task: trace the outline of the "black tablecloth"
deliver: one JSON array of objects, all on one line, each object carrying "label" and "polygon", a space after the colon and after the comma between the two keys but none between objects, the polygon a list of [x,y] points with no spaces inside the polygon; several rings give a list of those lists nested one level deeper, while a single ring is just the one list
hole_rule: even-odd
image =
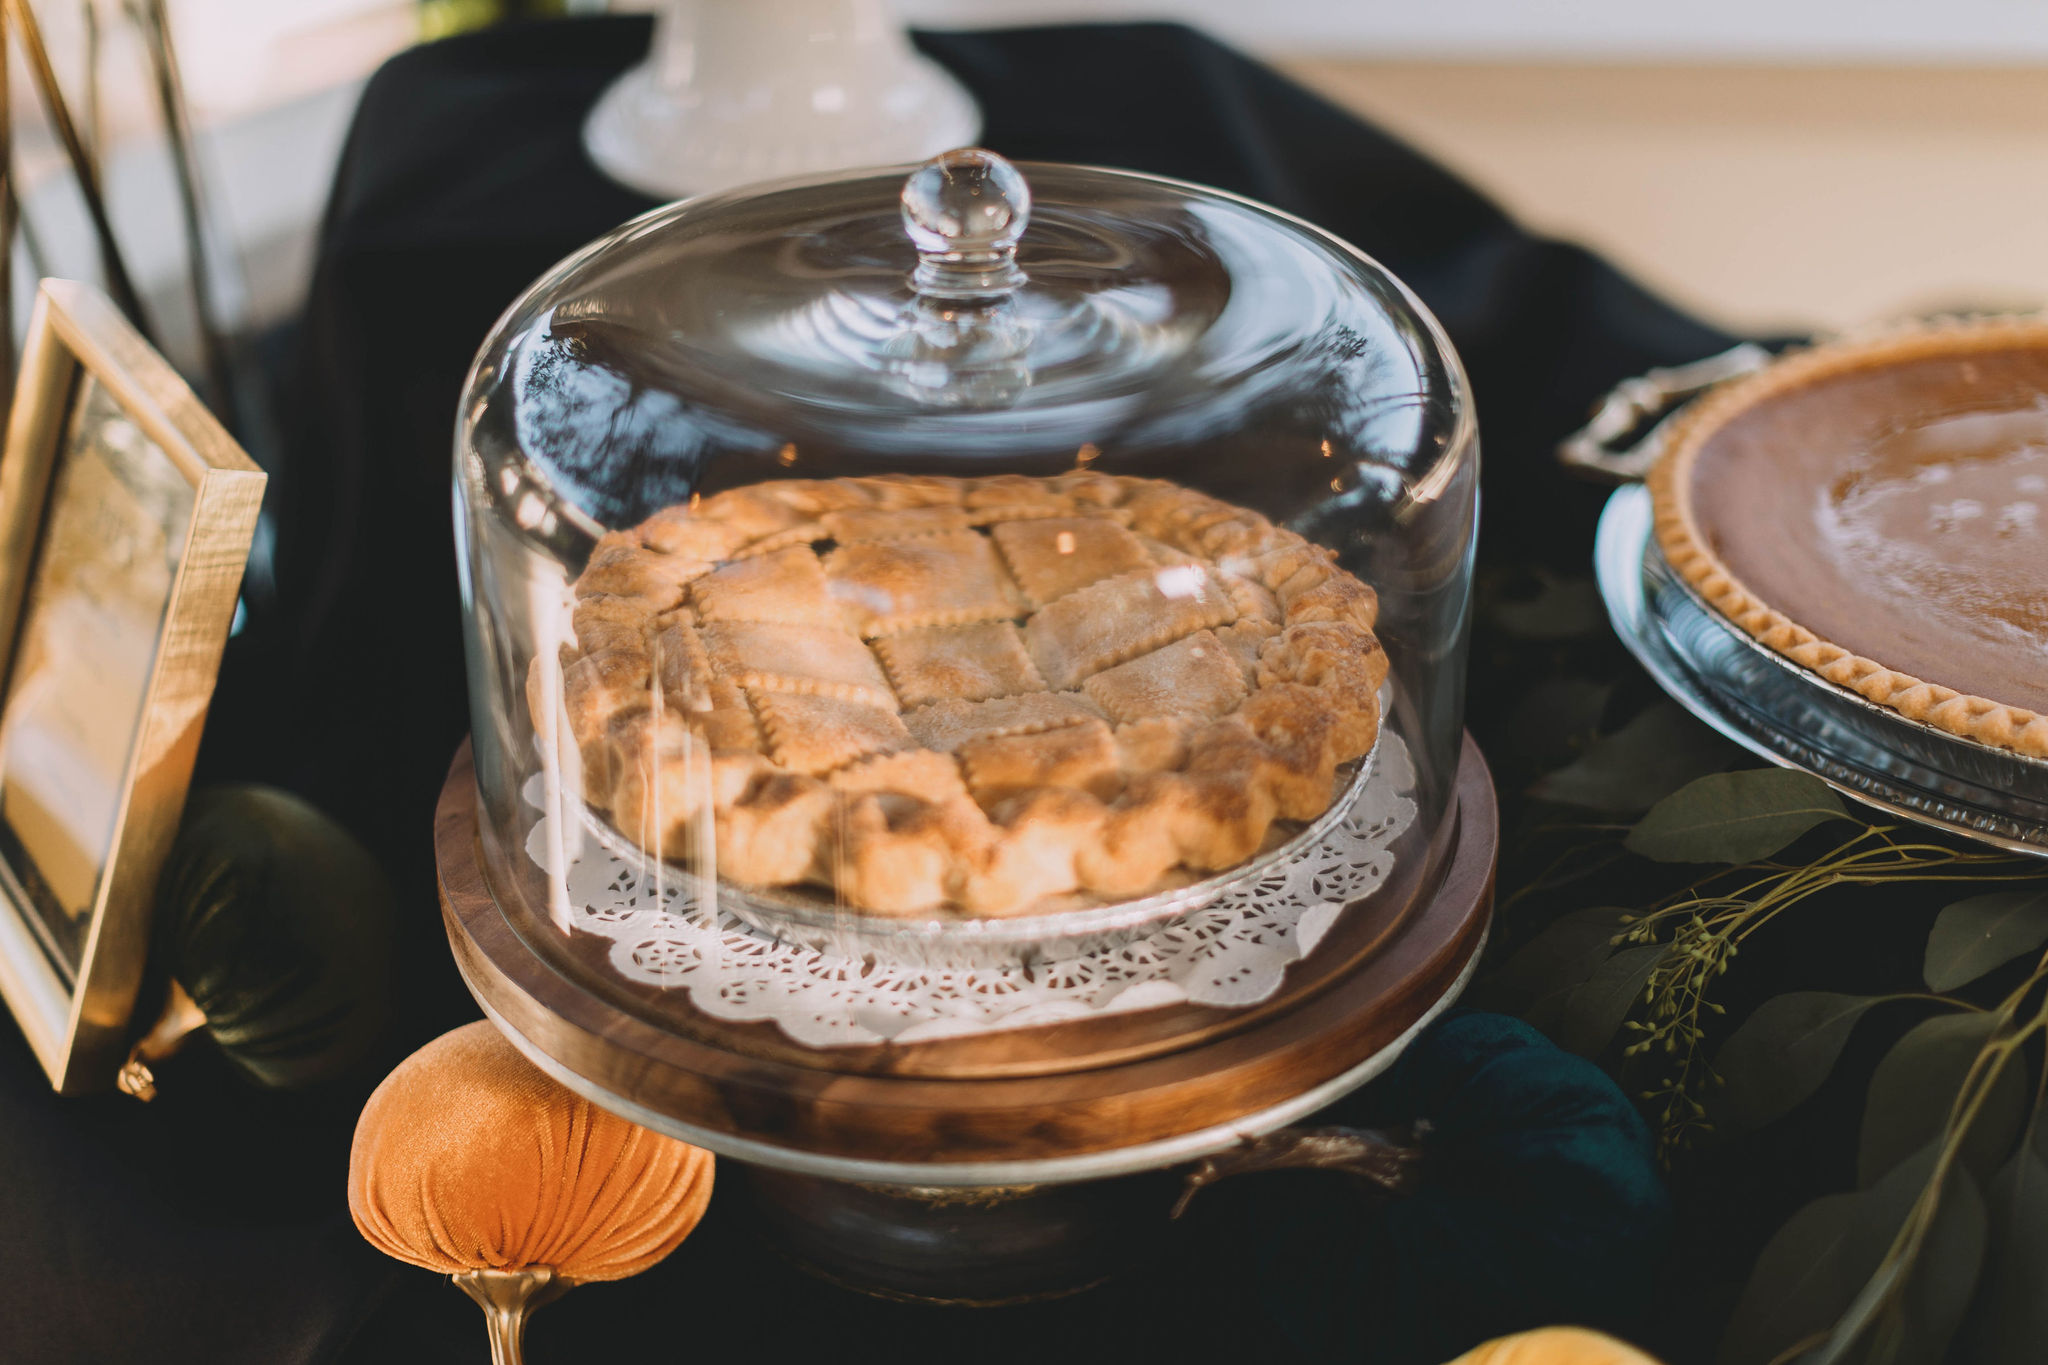
[{"label": "black tablecloth", "polygon": [[[461,377],[491,322],[529,280],[574,247],[651,205],[597,176],[577,143],[581,118],[604,85],[646,49],[645,20],[605,19],[506,28],[405,53],[371,81],[351,132],[324,227],[268,506],[276,536],[276,592],[229,649],[202,759],[201,776],[269,780],[301,792],[347,822],[385,859],[407,902],[408,1010],[392,1056],[476,1012],[451,972],[432,892],[430,815],[446,764],[467,726],[449,505],[450,447]],[[923,35],[923,48],[962,77],[984,105],[987,144],[1008,155],[1129,167],[1208,183],[1263,199],[1355,241],[1415,288],[1446,325],[1472,373],[1486,448],[1482,555],[1582,568],[1599,495],[1556,474],[1549,448],[1618,377],[1722,348],[1730,339],[1671,309],[1582,249],[1534,238],[1451,174],[1275,74],[1183,28],[1122,26]],[[343,1205],[346,1147],[362,1086],[304,1100],[268,1098],[195,1065],[147,1109],[120,1098],[57,1102],[12,1026],[0,1025],[0,1359],[10,1362],[441,1362],[486,1359],[476,1308],[436,1278],[387,1263],[358,1240]],[[785,1269],[751,1240],[741,1203],[725,1198],[679,1254],[637,1281],[581,1290],[540,1315],[531,1342],[535,1361],[673,1359],[740,1346],[752,1357],[1045,1359],[1272,1358],[1271,1335],[1231,1274],[1229,1251],[1190,1237],[1167,1264],[1082,1299],[992,1315],[885,1305],[834,1291]]]}]

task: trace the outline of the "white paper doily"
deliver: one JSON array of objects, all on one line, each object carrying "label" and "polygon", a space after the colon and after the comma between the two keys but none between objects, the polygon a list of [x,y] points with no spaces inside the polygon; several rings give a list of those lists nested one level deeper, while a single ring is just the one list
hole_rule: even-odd
[{"label": "white paper doily", "polygon": [[[1394,865],[1388,847],[1415,819],[1413,762],[1399,736],[1383,731],[1376,769],[1344,820],[1312,849],[1142,939],[1066,962],[999,969],[944,969],[835,958],[775,940],[720,912],[715,929],[692,892],[694,880],[683,875],[655,890],[636,867],[589,840],[569,850],[565,881],[570,925],[612,941],[609,964],[629,981],[688,992],[692,1006],[714,1017],[736,1021],[772,1021],[793,1040],[808,1046],[858,1045],[978,1034],[1181,1003],[1244,1008],[1277,992],[1286,968],[1314,950],[1344,907],[1382,884]],[[526,838],[527,854],[547,872],[555,834],[544,814]],[[540,779],[529,782],[529,803],[540,807]]]}]

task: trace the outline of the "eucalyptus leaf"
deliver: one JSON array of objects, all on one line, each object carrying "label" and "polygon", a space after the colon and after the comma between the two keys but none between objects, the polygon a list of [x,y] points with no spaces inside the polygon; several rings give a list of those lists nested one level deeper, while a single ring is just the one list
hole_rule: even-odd
[{"label": "eucalyptus leaf", "polygon": [[1770,857],[1819,824],[1848,816],[1837,795],[1815,776],[1787,769],[1765,768],[1713,774],[1697,779],[1653,806],[1624,841],[1632,852],[1662,862],[1741,864]]},{"label": "eucalyptus leaf", "polygon": [[1989,1214],[1988,1263],[1971,1314],[1963,1355],[1966,1365],[2006,1365],[2018,1361],[2048,1361],[2048,1259],[2048,1164],[2031,1143],[2018,1149],[1990,1186],[1986,1200]]},{"label": "eucalyptus leaf", "polygon": [[1718,1052],[1713,1067],[1724,1083],[1716,1103],[1716,1127],[1724,1132],[1737,1133],[1755,1130],[1782,1117],[1818,1090],[1835,1066],[1857,1022],[1873,1006],[1889,997],[1801,990],[1764,1001],[1729,1037]]},{"label": "eucalyptus leaf", "polygon": [[1785,1349],[1830,1330],[1881,1262],[1888,1244],[1868,1236],[1870,1226],[1888,1223],[1895,1232],[1918,1193],[1918,1184],[1906,1189],[1828,1195],[1810,1203],[1793,1214],[1763,1248],[1731,1317],[1716,1358],[1719,1365],[1761,1365],[1776,1360]]},{"label": "eucalyptus leaf", "polygon": [[[1898,1233],[1932,1176],[1938,1152],[1931,1146],[1895,1168],[1870,1189],[1821,1197],[1797,1211],[1771,1238],[1757,1260],[1729,1322],[1716,1358],[1718,1365],[1767,1365],[1791,1348],[1832,1332],[1884,1267]],[[1957,1168],[1945,1186],[1940,1211],[1916,1264],[1906,1268],[1898,1299],[1912,1328],[1903,1355],[1896,1335],[1886,1348],[1898,1364],[1934,1365],[1940,1355],[1922,1356],[1923,1343],[1938,1338],[1944,1345],[1968,1303],[1981,1261],[1985,1235],[1984,1205],[1967,1173]]]},{"label": "eucalyptus leaf", "polygon": [[1625,928],[1621,921],[1628,912],[1616,907],[1599,907],[1561,915],[1494,970],[1479,978],[1468,1002],[1472,1007],[1522,1015],[1546,995],[1583,984],[1615,950],[1612,940]]},{"label": "eucalyptus leaf", "polygon": [[[1910,1264],[1894,1268],[1903,1283],[1864,1318],[1865,1301],[1853,1305],[1830,1345],[1840,1347],[1839,1361],[1868,1365],[1943,1365],[1968,1311],[1984,1269],[1988,1236],[1988,1214],[1982,1194],[1966,1169],[1954,1168],[1943,1190],[1933,1221]],[[1931,1176],[1932,1149],[1908,1165],[1922,1182]],[[1831,1359],[1827,1352],[1821,1352],[1815,1364]]]},{"label": "eucalyptus leaf", "polygon": [[[1997,1026],[1997,1016],[1990,1012],[1971,1011],[1938,1015],[1909,1029],[1878,1064],[1869,1086],[1859,1139],[1858,1183],[1866,1188],[1914,1152],[1941,1136],[1968,1071]],[[1964,1163],[1986,1183],[2005,1159],[2023,1123],[2029,1102],[2023,1062],[2016,1058],[2006,1063],[1964,1140],[1961,1153]]]},{"label": "eucalyptus leaf", "polygon": [[1577,988],[1577,984],[1543,994],[1519,1013],[1523,1021],[1553,1040],[1559,1036],[1566,1007]]},{"label": "eucalyptus leaf", "polygon": [[1976,895],[1945,907],[1936,918],[1926,946],[1924,976],[1930,989],[1943,992],[1954,990],[2024,954],[2035,951],[2048,941],[2048,885]]},{"label": "eucalyptus leaf", "polygon": [[1558,1023],[1555,1041],[1566,1050],[1593,1058],[1603,1051],[1634,1007],[1642,1001],[1649,977],[1668,950],[1666,945],[1653,944],[1623,949],[1605,961],[1565,999]]},{"label": "eucalyptus leaf", "polygon": [[1723,770],[1741,754],[1737,748],[1669,701],[1659,701],[1639,713],[1611,734],[1599,738],[1575,761],[1538,779],[1528,790],[1537,799],[1618,815],[1636,815],[1698,777]]}]

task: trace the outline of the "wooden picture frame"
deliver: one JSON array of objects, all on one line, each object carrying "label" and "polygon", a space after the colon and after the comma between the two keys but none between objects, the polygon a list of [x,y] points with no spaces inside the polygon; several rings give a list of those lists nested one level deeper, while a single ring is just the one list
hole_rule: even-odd
[{"label": "wooden picture frame", "polygon": [[0,459],[0,991],[58,1092],[111,1089],[125,1052],[146,959],[157,879],[181,814],[267,479],[177,375],[96,288],[70,281],[45,280],[36,300]]}]

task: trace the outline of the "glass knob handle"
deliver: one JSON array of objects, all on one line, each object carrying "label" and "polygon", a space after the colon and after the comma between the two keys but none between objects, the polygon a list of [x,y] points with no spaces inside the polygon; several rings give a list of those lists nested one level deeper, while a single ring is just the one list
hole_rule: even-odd
[{"label": "glass knob handle", "polygon": [[921,295],[947,300],[988,300],[1011,294],[1027,280],[1015,260],[1017,245],[1028,223],[1032,197],[1027,183],[1015,166],[999,155],[978,147],[948,151],[924,163],[906,179],[900,198],[904,226],[919,254],[919,262],[911,277],[912,287]]}]

